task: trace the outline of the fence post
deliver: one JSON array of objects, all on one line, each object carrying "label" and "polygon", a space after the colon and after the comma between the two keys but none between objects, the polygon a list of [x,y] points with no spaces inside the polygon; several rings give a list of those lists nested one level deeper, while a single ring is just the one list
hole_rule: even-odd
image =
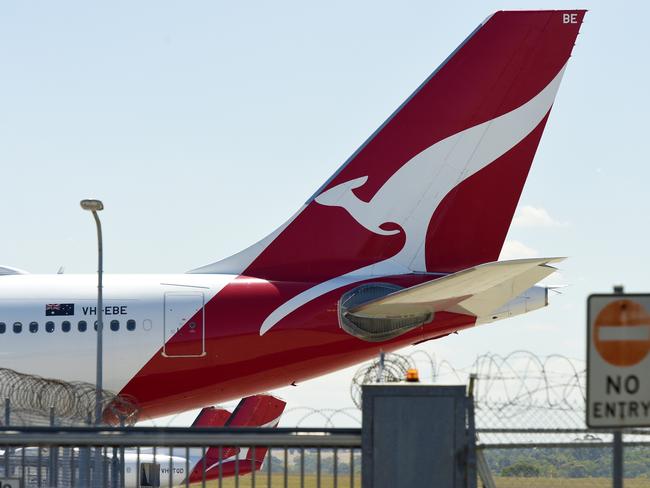
[{"label": "fence post", "polygon": [[[56,475],[55,470],[55,455],[56,448],[53,446],[48,446],[48,456],[47,463],[48,461],[46,481],[47,486],[55,486]],[[49,426],[52,427],[55,425],[54,414],[54,408],[52,405],[49,410]]]},{"label": "fence post", "polygon": [[[125,450],[122,445],[119,450],[119,488],[125,488]],[[120,427],[124,428],[125,424],[125,416],[120,414],[119,416],[120,420]],[[138,479],[139,474],[136,474],[136,479]]]},{"label": "fence post", "polygon": [[[7,447],[4,454],[4,476],[8,478],[11,476],[10,470],[10,457],[9,459],[11,448]],[[10,399],[5,397],[5,407],[4,424],[6,427],[10,425]]]},{"label": "fence post", "polygon": [[[86,487],[90,486],[90,447],[79,447],[79,474],[78,478],[79,482],[79,486]],[[92,424],[92,414],[88,412],[87,424],[90,425]]]},{"label": "fence post", "polygon": [[110,472],[111,488],[118,488],[119,486],[120,461],[119,456],[119,452],[117,447],[112,447],[112,455],[110,463]]},{"label": "fence post", "polygon": [[613,488],[623,488],[624,467],[623,462],[623,447],[622,430],[618,429],[613,433]]},{"label": "fence post", "polygon": [[476,379],[476,374],[470,374],[468,391],[467,396],[467,453],[467,467],[466,471],[467,475],[467,488],[476,488],[477,484],[477,472],[476,443],[475,415],[474,406],[474,391]]}]

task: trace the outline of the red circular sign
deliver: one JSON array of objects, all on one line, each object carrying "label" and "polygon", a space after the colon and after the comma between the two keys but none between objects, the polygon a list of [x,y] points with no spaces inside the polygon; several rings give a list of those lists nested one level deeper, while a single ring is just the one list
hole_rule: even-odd
[{"label": "red circular sign", "polygon": [[650,350],[650,316],[642,305],[634,301],[626,299],[622,299],[610,303],[599,312],[595,320],[592,332],[594,345],[603,359],[610,364],[617,366],[632,366],[643,360]]}]

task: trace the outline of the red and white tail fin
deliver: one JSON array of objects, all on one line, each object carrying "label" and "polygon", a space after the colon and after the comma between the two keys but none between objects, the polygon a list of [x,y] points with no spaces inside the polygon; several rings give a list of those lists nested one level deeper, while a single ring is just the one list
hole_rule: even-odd
[{"label": "red and white tail fin", "polygon": [[497,259],[586,11],[580,10],[558,11],[500,11],[487,18],[379,128],[287,223],[259,243],[225,260],[192,271],[200,273],[232,273],[277,280],[322,282],[343,275],[382,275],[413,272],[453,272]]},{"label": "red and white tail fin", "polygon": [[[220,476],[225,477],[232,476],[236,473],[245,474],[260,468],[264,461],[267,451],[266,447],[258,447],[254,450],[223,446],[221,448],[215,447],[208,448],[204,458],[199,459],[191,471],[189,482],[194,483],[202,480],[204,468],[206,480],[214,479]],[[230,427],[276,427],[285,408],[286,402],[270,395],[254,395],[241,400],[233,412],[221,426]],[[212,427],[217,425],[207,423],[208,420],[217,422],[216,414],[212,415],[208,412],[205,416],[203,425],[193,425],[197,427]],[[197,421],[205,411],[211,409],[203,409]]]}]

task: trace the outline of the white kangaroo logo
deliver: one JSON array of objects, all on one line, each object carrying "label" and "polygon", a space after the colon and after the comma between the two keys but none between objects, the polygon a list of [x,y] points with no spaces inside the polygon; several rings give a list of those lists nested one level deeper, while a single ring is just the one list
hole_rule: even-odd
[{"label": "white kangaroo logo", "polygon": [[343,207],[362,227],[378,235],[396,235],[400,230],[383,230],[381,224],[392,223],[399,225],[405,234],[406,241],[403,248],[395,255],[383,261],[350,272],[317,285],[295,296],[276,309],[265,319],[260,330],[260,336],[287,315],[314,298],[345,285],[370,278],[426,270],[425,255],[425,236],[431,218],[443,198],[460,183],[484,168],[514,147],[536,128],[549,111],[552,105],[565,69],[564,66],[549,84],[533,98],[519,107],[505,114],[483,123],[464,130],[436,143],[415,156],[392,175],[368,202],[361,201],[352,191],[366,183],[367,176],[344,182],[323,192],[314,199],[320,205]]},{"label": "white kangaroo logo", "polygon": [[391,230],[384,230],[379,227],[382,224],[387,222],[383,219],[377,219],[377,210],[374,197],[370,202],[365,202],[357,198],[358,197],[351,191],[364,185],[369,178],[365,176],[338,185],[322,193],[314,199],[317,203],[328,206],[338,206],[346,209],[355,220],[367,229],[376,234],[383,235],[391,235],[400,233],[399,229]]}]

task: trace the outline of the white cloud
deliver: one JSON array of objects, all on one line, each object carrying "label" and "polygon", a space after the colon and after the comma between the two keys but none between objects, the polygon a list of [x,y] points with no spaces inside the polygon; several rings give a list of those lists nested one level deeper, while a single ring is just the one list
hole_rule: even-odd
[{"label": "white cloud", "polygon": [[550,216],[546,209],[540,207],[528,206],[518,207],[513,220],[513,226],[524,227],[550,227],[565,226],[568,224],[557,221]]},{"label": "white cloud", "polygon": [[539,253],[537,250],[527,246],[520,241],[512,240],[506,240],[501,251],[500,255],[499,260],[508,260],[526,258],[539,257]]}]

